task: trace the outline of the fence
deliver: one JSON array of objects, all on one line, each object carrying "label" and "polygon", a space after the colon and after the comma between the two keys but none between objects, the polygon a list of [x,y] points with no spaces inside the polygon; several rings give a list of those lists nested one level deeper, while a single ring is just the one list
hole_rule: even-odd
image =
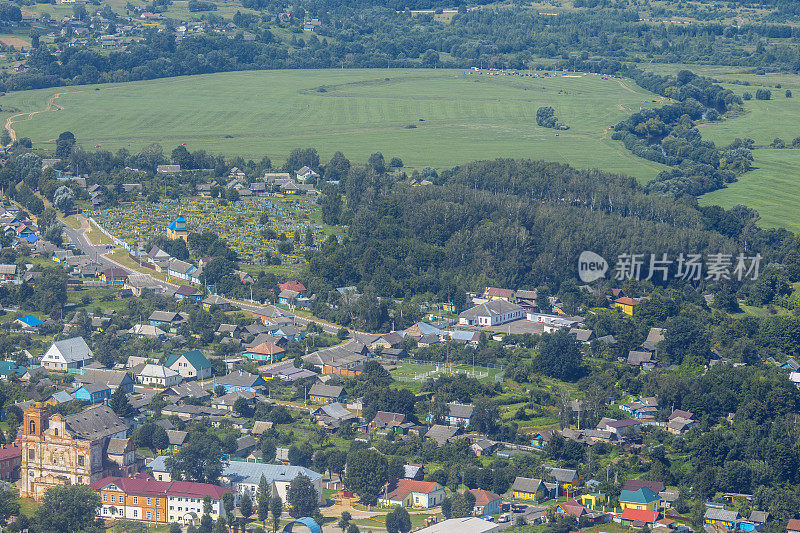
[{"label": "fence", "polygon": [[90,224],[94,224],[97,229],[102,233],[108,237],[118,246],[124,248],[130,252],[134,251],[129,244],[116,237],[109,232],[96,221],[92,217],[88,217]]}]

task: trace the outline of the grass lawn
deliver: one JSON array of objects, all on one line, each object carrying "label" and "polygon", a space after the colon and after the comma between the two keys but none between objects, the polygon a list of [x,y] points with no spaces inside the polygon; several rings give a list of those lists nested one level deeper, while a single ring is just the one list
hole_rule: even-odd
[{"label": "grass lawn", "polygon": [[726,208],[730,208],[736,205],[743,204],[758,210],[761,218],[760,225],[764,227],[783,227],[796,232],[800,230],[800,211],[796,208],[800,200],[800,177],[797,172],[800,162],[800,150],[784,149],[758,149],[753,152],[755,170],[747,173],[740,177],[739,181],[728,185],[728,187],[704,195],[699,198],[700,205],[720,205]]},{"label": "grass lawn", "polygon": [[[365,161],[372,152],[381,151],[387,158],[398,156],[410,167],[447,167],[476,159],[502,157],[529,157],[570,163],[578,167],[597,167],[649,180],[665,167],[633,156],[618,142],[610,140],[609,126],[643,107],[661,106],[662,99],[642,89],[629,80],[603,79],[598,75],[540,78],[484,75],[458,70],[349,70],[333,69],[236,72],[117,84],[47,89],[9,93],[1,98],[2,119],[16,113],[4,111],[13,107],[18,113],[48,109],[47,100],[58,94],[53,107],[30,118],[20,117],[12,125],[18,135],[32,138],[37,147],[53,148],[53,140],[61,131],[71,130],[84,146],[136,150],[155,141],[163,144],[166,152],[184,142],[190,150],[201,149],[256,158],[267,154],[279,164],[294,147],[315,146],[325,161],[338,149],[354,160]],[[539,127],[534,123],[538,107],[553,105],[560,120],[572,128],[556,136],[554,130]]]},{"label": "grass lawn", "polygon": [[99,230],[96,225],[90,223],[90,229],[86,232],[86,236],[89,241],[93,244],[98,245],[112,245],[114,244],[113,240]]}]

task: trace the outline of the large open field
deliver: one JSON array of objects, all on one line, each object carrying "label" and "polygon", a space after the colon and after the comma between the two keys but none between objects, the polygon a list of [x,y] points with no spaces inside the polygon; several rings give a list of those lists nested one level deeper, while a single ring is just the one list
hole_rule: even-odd
[{"label": "large open field", "polygon": [[[779,150],[766,148],[778,136],[789,146],[793,138],[800,137],[800,76],[784,73],[758,75],[739,67],[708,66],[704,67],[685,67],[678,65],[657,65],[655,71],[674,73],[681,68],[686,68],[722,81],[723,85],[740,95],[749,91],[753,96],[759,87],[769,88],[773,98],[768,101],[752,100],[745,102],[746,114],[718,123],[700,125],[704,138],[714,141],[718,146],[725,146],[736,138],[752,138],[758,148],[754,152],[754,170],[741,177],[739,181],[726,188],[702,196],[699,200],[702,205],[721,205],[728,208],[738,204],[743,204],[757,209],[761,216],[761,225],[765,227],[783,227],[795,231],[800,231],[800,211],[797,207],[800,197],[800,149],[783,149]],[[792,90],[793,98],[785,98],[786,89]],[[749,86],[729,82],[736,81],[749,82]]]},{"label": "large open field", "polygon": [[[0,98],[4,119],[18,113],[42,112],[16,117],[11,125],[18,135],[30,137],[38,147],[50,147],[60,131],[71,130],[87,150],[97,145],[112,150],[123,147],[133,151],[149,143],[160,142],[167,151],[184,142],[190,150],[201,149],[256,158],[266,154],[279,164],[294,147],[316,146],[324,160],[338,149],[354,160],[364,160],[376,150],[388,157],[400,156],[408,167],[445,167],[476,159],[508,156],[538,158],[626,173],[646,181],[664,167],[632,156],[620,143],[611,140],[608,127],[643,106],[661,105],[659,99],[628,80],[606,79],[594,75],[541,78],[503,76],[440,70],[307,70],[227,73],[111,85],[60,88],[12,93]],[[536,110],[543,105],[553,105],[560,120],[572,128],[561,133],[535,125]]]},{"label": "large open field", "polygon": [[701,205],[720,205],[726,208],[741,204],[757,209],[761,217],[760,225],[764,227],[783,227],[796,232],[800,232],[800,193],[800,150],[768,150],[763,149],[754,151],[756,169],[744,175],[738,182],[731,184],[727,188],[711,192],[699,198]]}]

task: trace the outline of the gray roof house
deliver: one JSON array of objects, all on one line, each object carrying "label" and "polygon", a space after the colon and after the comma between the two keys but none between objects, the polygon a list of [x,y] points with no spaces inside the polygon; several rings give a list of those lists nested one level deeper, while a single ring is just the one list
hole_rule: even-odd
[{"label": "gray roof house", "polygon": [[68,369],[74,369],[81,368],[93,361],[93,354],[86,342],[82,337],[75,337],[54,342],[51,346],[45,353],[41,361],[41,365],[48,369],[65,371]]}]

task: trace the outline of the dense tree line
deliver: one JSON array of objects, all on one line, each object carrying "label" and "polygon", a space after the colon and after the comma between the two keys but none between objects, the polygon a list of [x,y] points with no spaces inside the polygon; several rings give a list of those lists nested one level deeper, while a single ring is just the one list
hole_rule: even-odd
[{"label": "dense tree line", "polygon": [[[244,40],[242,32],[230,39],[225,35],[191,35],[177,42],[171,32],[149,31],[142,42],[130,44],[125,51],[101,52],[82,47],[64,47],[56,52],[53,46],[40,45],[32,51],[26,71],[4,73],[0,85],[3,90],[18,90],[51,86],[126,81],[215,72],[259,69],[357,67],[466,67],[477,66],[525,69],[541,65],[532,58],[563,61],[574,68],[576,61],[592,58],[638,62],[643,55],[650,60],[672,63],[711,63],[793,70],[800,70],[800,50],[784,41],[796,39],[800,29],[787,24],[745,24],[738,27],[717,22],[669,25],[640,21],[638,12],[631,9],[581,9],[552,16],[525,8],[504,7],[467,10],[463,5],[449,23],[436,20],[433,14],[412,14],[407,10],[432,2],[367,1],[354,4],[337,1],[311,0],[305,4],[308,14],[324,22],[313,35],[281,41],[276,39],[261,17],[239,14],[233,19],[240,29],[255,34],[255,40]],[[299,31],[306,11],[297,5],[288,24]],[[278,11],[280,6],[246,0],[245,6]],[[207,10],[213,3],[195,1],[189,8]],[[1,15],[13,20],[15,12]]]},{"label": "dense tree line", "polygon": [[592,250],[609,259],[632,249],[642,253],[666,253],[672,257],[685,250],[761,253],[778,261],[798,245],[791,234],[782,230],[758,230],[752,210],[699,209],[692,198],[676,199],[656,193],[648,193],[631,178],[607,174],[596,170],[580,171],[561,164],[516,160],[471,163],[442,173],[437,179],[440,186],[411,187],[389,175],[354,166],[340,186],[345,190],[345,205],[342,216],[350,219],[349,236],[340,243],[330,238],[318,253],[310,254],[309,282],[321,296],[335,287],[357,285],[378,295],[402,298],[424,293],[444,294],[493,285],[515,287],[557,286],[574,276],[575,260],[582,250]]}]

